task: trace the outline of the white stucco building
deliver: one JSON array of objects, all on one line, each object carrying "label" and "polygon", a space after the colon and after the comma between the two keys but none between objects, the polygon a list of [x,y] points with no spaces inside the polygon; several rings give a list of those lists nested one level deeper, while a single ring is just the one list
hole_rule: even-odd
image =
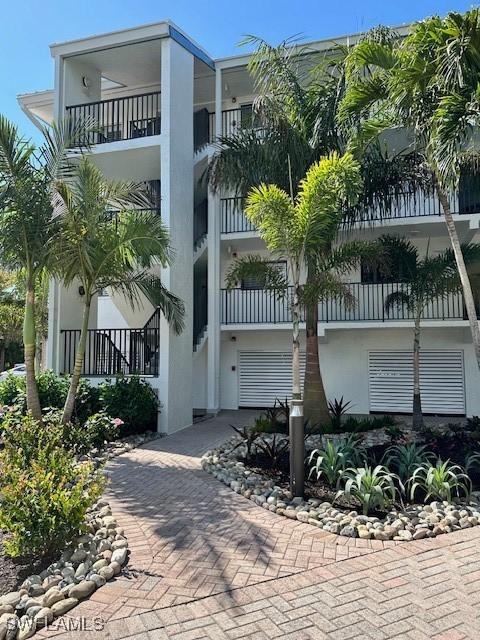
[{"label": "white stucco building", "polygon": [[[225,291],[224,276],[230,262],[242,254],[266,252],[262,241],[243,216],[241,200],[227,193],[213,194],[202,179],[216,136],[231,132],[249,120],[254,89],[246,67],[249,57],[242,55],[216,60],[169,21],[52,45],[55,73],[53,90],[18,96],[20,104],[30,119],[48,121],[69,114],[73,118],[94,118],[98,124],[89,154],[107,177],[148,182],[153,206],[169,228],[176,260],[160,273],[165,284],[186,303],[186,327],[178,337],[146,299],[141,309],[132,310],[124,300],[110,292],[94,301],[84,374],[96,380],[119,372],[144,375],[158,392],[162,405],[158,429],[168,433],[189,425],[195,412],[273,405],[274,396],[285,397],[290,389],[291,329],[289,307],[248,281],[236,290]],[[389,314],[384,311],[385,296],[400,285],[390,279],[387,283],[360,269],[347,277],[358,304],[352,312],[334,301],[319,306],[319,342],[322,372],[328,397],[349,399],[355,413],[411,410],[411,371],[412,321],[402,309]],[[480,415],[480,381],[461,295],[455,295],[426,309],[422,339],[422,387],[425,412],[459,415]],[[357,230],[358,235],[372,237],[386,232],[406,235],[419,246],[434,251],[449,245],[438,202],[420,197],[412,205],[399,208],[387,219]],[[69,373],[78,337],[82,300],[77,286],[66,289],[52,282],[49,310],[48,366],[61,373]],[[480,240],[480,188],[450,196],[461,241]],[[312,49],[329,49],[333,42],[311,42]],[[475,291],[479,290],[479,271],[470,274]]]}]

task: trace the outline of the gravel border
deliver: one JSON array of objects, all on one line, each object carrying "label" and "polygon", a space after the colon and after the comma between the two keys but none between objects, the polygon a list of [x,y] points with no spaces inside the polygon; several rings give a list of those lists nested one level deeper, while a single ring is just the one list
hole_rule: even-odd
[{"label": "gravel border", "polygon": [[[480,521],[480,505],[478,492],[473,493],[469,502],[447,502],[433,501],[428,504],[418,504],[410,505],[404,510],[393,509],[382,519],[336,508],[329,502],[322,502],[316,499],[293,498],[290,492],[276,485],[274,480],[250,469],[240,460],[246,456],[246,449],[240,437],[235,436],[219,447],[206,453],[201,460],[202,468],[239,494],[268,510],[282,516],[310,524],[331,533],[349,537],[356,537],[364,539],[406,541],[429,538],[478,525]],[[314,448],[318,445],[311,444],[309,448]]]}]

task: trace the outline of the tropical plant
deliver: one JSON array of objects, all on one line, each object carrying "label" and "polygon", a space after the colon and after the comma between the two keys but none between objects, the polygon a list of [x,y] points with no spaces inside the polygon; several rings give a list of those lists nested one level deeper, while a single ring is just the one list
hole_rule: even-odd
[{"label": "tropical plant", "polygon": [[[134,308],[140,304],[142,294],[161,310],[177,334],[183,329],[183,303],[164,287],[159,277],[153,275],[150,270],[156,265],[166,266],[171,260],[168,233],[159,216],[153,211],[142,212],[141,216],[134,212],[137,206],[149,206],[148,196],[139,185],[129,182],[108,181],[92,162],[84,156],[77,164],[74,174],[69,180],[56,180],[55,187],[60,223],[59,234],[55,244],[55,262],[53,267],[66,287],[78,281],[83,289],[83,315],[81,328],[69,390],[65,404],[63,419],[65,423],[70,421],[74,408],[76,393],[82,369],[85,352],[92,299],[100,290],[107,289],[122,294]],[[112,209],[117,209],[116,215],[109,215]]]},{"label": "tropical plant", "polygon": [[24,274],[25,286],[25,311],[23,323],[23,338],[25,357],[28,407],[37,418],[41,420],[41,411],[35,381],[35,354],[36,342],[35,319],[35,287],[37,280],[48,264],[49,248],[55,235],[57,226],[52,220],[52,206],[46,174],[36,166],[34,146],[20,136],[16,126],[9,122],[4,116],[0,116],[0,258],[2,266],[15,271],[20,271]]},{"label": "tropical plant", "polygon": [[[414,319],[413,360],[413,413],[412,417],[413,429],[421,430],[424,424],[422,410],[420,380],[420,350],[421,322],[428,305],[438,300],[460,291],[462,286],[453,251],[449,249],[430,255],[428,245],[425,256],[421,256],[417,247],[405,238],[385,235],[378,239],[385,255],[385,261],[396,268],[401,285],[386,296],[384,306],[388,314],[395,308],[402,308],[408,311]],[[461,244],[462,254],[466,263],[471,263],[480,258],[480,244]]]},{"label": "tropical plant", "polygon": [[470,479],[461,466],[452,463],[448,460],[444,462],[438,459],[434,465],[430,462],[425,462],[417,467],[408,481],[411,499],[413,500],[418,490],[422,492],[426,501],[433,499],[445,500],[451,502],[453,496],[460,498],[462,493],[466,499],[470,495],[471,489],[471,483]]},{"label": "tropical plant", "polygon": [[255,440],[255,447],[262,452],[269,461],[272,469],[276,469],[280,460],[289,448],[289,440],[277,434],[273,434],[271,437],[267,436],[263,436]]},{"label": "tropical plant", "polygon": [[260,431],[257,430],[256,425],[252,426],[250,425],[244,426],[240,428],[233,425],[229,425],[237,434],[241,440],[233,446],[232,451],[234,451],[241,446],[246,446],[246,453],[245,457],[246,461],[250,461],[252,453],[252,447],[253,445],[260,435]]},{"label": "tropical plant", "polygon": [[473,293],[457,231],[450,207],[449,191],[458,189],[461,180],[470,178],[478,163],[478,137],[475,131],[480,123],[480,94],[478,88],[478,77],[480,70],[480,9],[474,8],[463,14],[451,12],[444,18],[434,16],[414,25],[406,37],[400,38],[395,32],[384,29],[374,31],[352,48],[347,57],[346,92],[339,109],[339,122],[348,128],[352,117],[363,116],[361,125],[355,128],[351,146],[366,149],[373,138],[377,140],[385,131],[393,127],[407,132],[404,155],[413,154],[422,158],[430,186],[436,193],[441,205],[460,279],[477,362],[480,369],[480,331]]},{"label": "tropical plant", "polygon": [[472,453],[467,455],[465,459],[465,470],[468,475],[473,471],[480,471],[480,453],[476,453]]},{"label": "tropical plant", "polygon": [[[297,197],[274,185],[263,184],[252,189],[249,194],[245,211],[247,218],[254,224],[269,250],[273,255],[286,260],[289,278],[293,284],[293,292],[291,301],[293,332],[293,359],[292,374],[294,399],[301,399],[299,356],[299,328],[301,317],[301,304],[319,297],[319,286],[300,285],[301,269],[305,266],[307,257],[320,263],[322,246],[331,241],[331,232],[338,227],[341,216],[341,208],[344,203],[355,199],[360,187],[359,167],[350,155],[331,154],[311,166],[299,187]],[[226,276],[227,286],[232,289],[237,282],[254,273],[265,288],[276,292],[278,296],[286,296],[288,281],[269,261],[258,256],[247,256],[238,259],[232,264]],[[323,288],[338,296],[348,296],[345,285],[328,270],[324,275]]]},{"label": "tropical plant", "polygon": [[360,462],[363,450],[359,445],[358,440],[348,439],[337,443],[329,439],[324,449],[316,449],[311,452],[308,461],[310,468],[309,477],[315,476],[317,480],[324,479],[333,487],[337,488],[345,469]]},{"label": "tropical plant", "polygon": [[345,403],[343,396],[339,400],[335,398],[333,401],[328,401],[328,407],[331,418],[332,428],[337,429],[341,427],[342,417],[346,414],[348,410],[352,405],[351,401],[346,401]]},{"label": "tropical plant", "polygon": [[352,497],[358,501],[361,505],[363,514],[367,515],[375,510],[380,510],[384,511],[390,508],[395,501],[398,491],[396,484],[401,484],[399,478],[385,467],[378,464],[375,468],[369,466],[357,468],[352,468],[346,469],[342,476],[342,482],[344,482],[344,487],[337,492],[337,498],[341,496],[348,498]]},{"label": "tropical plant", "polygon": [[404,483],[410,478],[416,468],[435,456],[432,452],[428,451],[426,445],[419,445],[414,443],[399,445],[393,445],[386,450],[383,459],[383,463],[386,467],[395,471]]}]

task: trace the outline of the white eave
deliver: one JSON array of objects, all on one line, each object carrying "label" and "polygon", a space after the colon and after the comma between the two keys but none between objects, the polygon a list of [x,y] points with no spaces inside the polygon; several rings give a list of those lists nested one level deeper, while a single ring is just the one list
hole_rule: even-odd
[{"label": "white eave", "polygon": [[17,100],[22,110],[31,121],[37,126],[45,122],[52,122],[53,116],[54,90],[50,89],[30,93],[17,95]]}]

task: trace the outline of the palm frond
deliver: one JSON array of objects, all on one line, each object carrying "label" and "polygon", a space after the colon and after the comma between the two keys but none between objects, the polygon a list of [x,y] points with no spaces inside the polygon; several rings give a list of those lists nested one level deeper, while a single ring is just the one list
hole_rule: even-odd
[{"label": "palm frond", "polygon": [[226,287],[230,289],[237,287],[240,281],[254,278],[258,283],[261,288],[276,292],[279,297],[286,295],[288,282],[284,274],[271,261],[256,255],[248,255],[237,259],[230,265],[225,277]]}]

